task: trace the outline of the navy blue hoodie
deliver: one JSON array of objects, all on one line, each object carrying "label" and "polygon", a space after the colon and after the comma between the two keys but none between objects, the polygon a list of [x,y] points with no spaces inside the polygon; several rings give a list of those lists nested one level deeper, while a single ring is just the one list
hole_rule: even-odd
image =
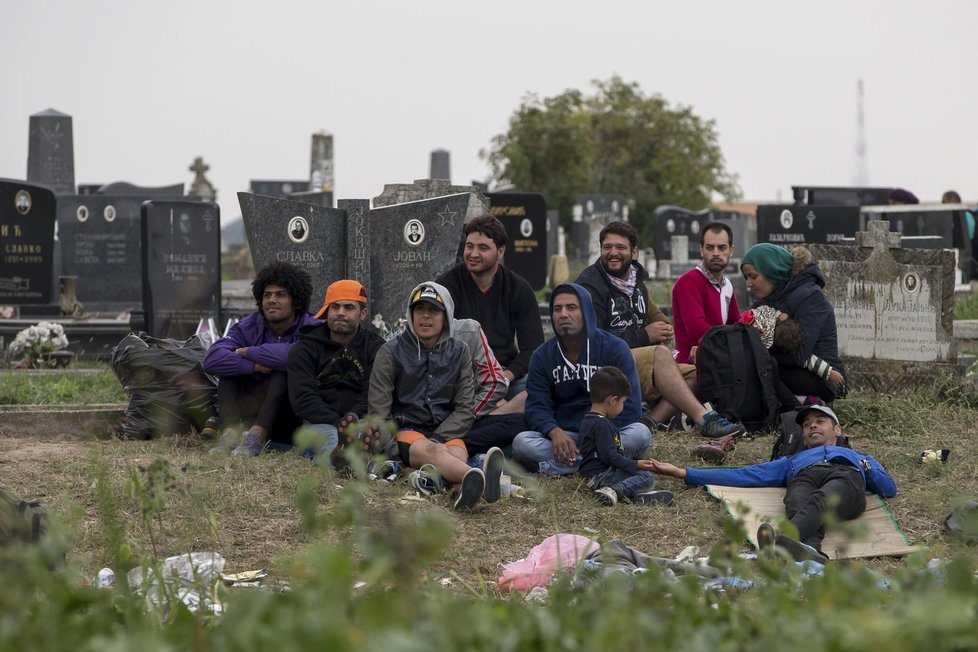
[{"label": "navy blue hoodie", "polygon": [[570,289],[579,297],[587,341],[580,354],[576,367],[567,363],[558,337],[553,337],[535,350],[531,358],[527,379],[527,397],[524,410],[525,417],[530,429],[545,434],[556,427],[577,432],[584,415],[590,410],[589,379],[598,368],[605,366],[616,366],[628,377],[632,389],[621,414],[613,421],[619,429],[639,420],[641,416],[641,391],[633,356],[627,344],[621,339],[597,327],[595,312],[590,294],[581,286],[575,283],[566,283],[555,288],[550,298],[550,310],[552,316],[554,297]]}]

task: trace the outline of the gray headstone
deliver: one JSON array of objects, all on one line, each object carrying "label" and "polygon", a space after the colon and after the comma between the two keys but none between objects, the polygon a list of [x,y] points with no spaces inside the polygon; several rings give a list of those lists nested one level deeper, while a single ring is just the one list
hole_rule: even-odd
[{"label": "gray headstone", "polygon": [[156,337],[167,337],[183,340],[193,335],[201,319],[212,318],[219,323],[221,304],[220,224],[218,204],[189,201],[149,201],[142,204],[142,270],[143,304],[147,332]]},{"label": "gray headstone", "polygon": [[547,257],[548,261],[554,255],[558,255],[558,243],[560,222],[559,219],[559,211],[555,209],[547,209]]},{"label": "gray headstone", "polygon": [[547,206],[543,195],[536,193],[488,193],[491,205],[490,212],[501,221],[506,230],[508,240],[504,260],[506,267],[523,277],[534,290],[540,290],[546,285],[549,261],[546,250],[547,242]]},{"label": "gray headstone", "polygon": [[[345,278],[356,280],[369,290],[371,286],[370,263],[370,201],[365,199],[339,200],[339,208],[347,213],[347,266]],[[368,298],[373,298],[368,293]]]},{"label": "gray headstone", "polygon": [[858,391],[889,392],[931,385],[942,375],[961,373],[953,333],[954,252],[947,250],[902,249],[899,234],[889,231],[889,222],[871,220],[866,231],[857,233],[855,246],[811,245],[811,250],[827,279],[825,293],[835,309],[839,338],[839,347],[851,387]]},{"label": "gray headstone", "polygon": [[56,198],[51,188],[11,179],[0,179],[0,306],[30,304],[49,304],[52,298],[52,280],[54,260],[54,231],[56,211]]},{"label": "gray headstone", "polygon": [[372,200],[372,204],[375,208],[457,194],[469,194],[469,202],[464,214],[464,223],[474,217],[488,213],[490,208],[489,201],[477,186],[462,186],[452,185],[449,180],[427,179],[416,180],[413,184],[385,184],[383,192]]},{"label": "gray headstone", "polygon": [[59,197],[57,208],[58,224],[58,236],[61,248],[61,274],[77,277],[76,296],[87,312],[118,312],[129,309],[138,309],[142,301],[141,276],[141,227],[140,206],[147,197],[101,195],[72,195]]},{"label": "gray headstone", "polygon": [[297,192],[288,194],[288,198],[294,200],[326,207],[333,208],[333,193],[330,191],[306,191],[304,192]]},{"label": "gray headstone", "polygon": [[381,316],[390,325],[404,315],[408,294],[413,287],[422,281],[434,279],[454,265],[464,223],[464,218],[472,196],[468,193],[452,195],[376,208],[369,213],[369,246],[370,284],[368,288],[372,314]]},{"label": "gray headstone", "polygon": [[312,278],[314,296],[324,292],[327,286],[334,281],[343,278],[346,272],[346,215],[344,211],[293,200],[239,192],[238,197],[254,266],[257,271],[274,260],[290,262],[306,270]]},{"label": "gray headstone", "polygon": [[450,181],[451,177],[450,170],[450,154],[448,150],[442,149],[436,149],[431,152],[430,159],[430,178],[434,179]]},{"label": "gray headstone", "polygon": [[73,133],[71,116],[52,109],[30,115],[28,164],[27,177],[29,181],[50,186],[57,195],[75,194],[75,183],[73,149]]}]

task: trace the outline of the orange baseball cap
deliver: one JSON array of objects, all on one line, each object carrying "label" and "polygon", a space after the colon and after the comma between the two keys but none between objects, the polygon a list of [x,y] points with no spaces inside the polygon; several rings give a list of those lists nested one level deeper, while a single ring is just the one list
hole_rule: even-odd
[{"label": "orange baseball cap", "polygon": [[328,307],[332,303],[338,301],[347,301],[367,303],[367,296],[365,288],[358,282],[354,280],[339,280],[329,285],[326,292],[324,303],[321,309],[314,317],[321,319],[325,317]]}]

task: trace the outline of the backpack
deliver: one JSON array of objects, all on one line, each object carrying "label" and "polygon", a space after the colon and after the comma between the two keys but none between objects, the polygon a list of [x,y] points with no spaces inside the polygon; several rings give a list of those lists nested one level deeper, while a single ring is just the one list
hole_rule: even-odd
[{"label": "backpack", "polygon": [[[771,461],[793,455],[805,449],[801,426],[795,421],[799,410],[793,410],[781,414],[782,429],[772,448]],[[844,435],[839,435],[836,442],[837,446],[851,448],[848,437]]]},{"label": "backpack", "polygon": [[773,431],[780,425],[777,386],[777,364],[763,344],[756,329],[750,326],[739,324],[713,326],[702,338],[697,353],[698,385],[696,394],[702,404],[709,402],[718,413],[732,421],[742,423],[748,431]]}]

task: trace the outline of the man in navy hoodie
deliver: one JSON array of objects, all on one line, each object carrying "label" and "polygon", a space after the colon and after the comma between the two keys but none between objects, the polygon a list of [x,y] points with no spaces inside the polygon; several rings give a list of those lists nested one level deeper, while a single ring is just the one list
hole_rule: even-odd
[{"label": "man in navy hoodie", "polygon": [[820,548],[825,533],[822,514],[829,512],[840,521],[855,519],[864,512],[866,504],[865,493],[867,489],[887,499],[896,495],[896,485],[879,462],[850,448],[836,445],[841,428],[835,413],[825,405],[811,405],[800,411],[796,418],[802,429],[806,449],[793,455],[768,462],[739,468],[719,469],[680,468],[673,465],[653,460],[653,472],[682,479],[689,485],[715,485],[737,487],[787,487],[784,501],[786,516],[799,532],[799,542],[776,532],[771,524],[762,522],[757,533],[757,544],[762,548],[776,545],[785,549],[797,560],[813,560],[824,563],[828,560]]},{"label": "man in navy hoodie", "polygon": [[619,338],[597,328],[595,313],[590,295],[582,286],[567,282],[555,288],[551,296],[550,305],[555,336],[536,349],[531,357],[527,379],[527,398],[523,414],[530,430],[519,433],[513,441],[513,457],[529,471],[555,475],[574,473],[580,462],[576,433],[581,421],[591,407],[589,379],[596,370],[604,366],[615,366],[625,373],[631,385],[631,390],[620,415],[613,420],[619,431],[624,455],[631,459],[641,458],[651,442],[651,431],[641,421],[640,387],[633,358],[627,344]]}]

